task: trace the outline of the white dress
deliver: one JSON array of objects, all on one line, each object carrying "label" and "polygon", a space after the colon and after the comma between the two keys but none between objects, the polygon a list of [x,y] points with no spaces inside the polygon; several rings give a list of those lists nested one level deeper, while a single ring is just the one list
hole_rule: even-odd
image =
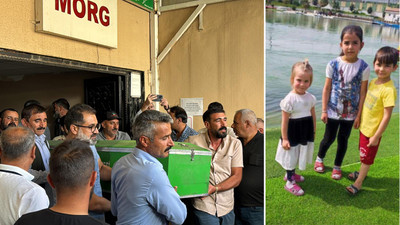
[{"label": "white dress", "polygon": [[297,165],[300,170],[306,170],[306,163],[312,163],[313,159],[314,145],[314,131],[313,120],[311,114],[311,109],[316,105],[316,97],[307,92],[303,96],[295,93],[291,92],[280,102],[280,106],[283,111],[290,113],[288,131],[288,138],[291,146],[290,150],[283,149],[280,138],[275,159],[285,170],[294,170]]}]

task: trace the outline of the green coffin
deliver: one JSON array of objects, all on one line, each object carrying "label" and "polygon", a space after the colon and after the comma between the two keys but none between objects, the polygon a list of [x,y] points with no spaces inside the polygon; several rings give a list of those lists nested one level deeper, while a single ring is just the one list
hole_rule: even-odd
[{"label": "green coffin", "polygon": [[[178,142],[174,142],[175,146],[170,149],[168,158],[158,158],[166,172],[172,186],[178,186],[177,191],[181,198],[198,197],[207,195],[208,189],[211,158],[211,151],[208,150],[189,143]],[[136,145],[136,141],[113,141],[99,140],[96,145],[96,148],[103,163],[112,167],[117,160],[127,154],[131,153]],[[111,189],[110,182],[102,182],[103,191],[110,192]],[[61,141],[49,141],[51,147],[57,146]]]},{"label": "green coffin", "polygon": [[169,157],[157,159],[163,164],[164,169],[167,173],[172,186],[178,186],[177,191],[181,198],[198,197],[207,195],[208,191],[211,159],[211,151],[199,147],[189,143],[175,142],[175,146],[169,150]]}]

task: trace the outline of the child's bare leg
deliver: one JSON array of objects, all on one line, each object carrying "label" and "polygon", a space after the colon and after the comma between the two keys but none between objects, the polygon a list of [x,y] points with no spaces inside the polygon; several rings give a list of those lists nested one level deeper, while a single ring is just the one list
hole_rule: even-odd
[{"label": "child's bare leg", "polygon": [[370,167],[371,166],[363,163],[361,163],[361,166],[358,177],[353,185],[360,190],[362,186],[362,184],[364,180],[368,173]]}]

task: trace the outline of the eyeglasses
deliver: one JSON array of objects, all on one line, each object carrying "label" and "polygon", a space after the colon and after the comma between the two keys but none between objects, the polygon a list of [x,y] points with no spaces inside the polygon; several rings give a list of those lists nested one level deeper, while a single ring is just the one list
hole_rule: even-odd
[{"label": "eyeglasses", "polygon": [[96,129],[99,130],[101,126],[101,124],[99,123],[96,125],[84,126],[82,125],[74,124],[75,126],[80,127],[87,128],[91,129],[91,132],[94,133]]}]

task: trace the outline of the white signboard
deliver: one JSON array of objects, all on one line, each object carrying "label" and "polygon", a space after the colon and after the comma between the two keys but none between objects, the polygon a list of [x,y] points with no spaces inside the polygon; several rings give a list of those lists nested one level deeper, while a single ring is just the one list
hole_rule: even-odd
[{"label": "white signboard", "polygon": [[189,115],[195,116],[199,116],[203,115],[203,98],[181,98],[180,103],[181,101],[181,107],[185,109],[186,113]]},{"label": "white signboard", "polygon": [[139,72],[131,72],[131,82],[130,89],[131,97],[136,98],[140,98],[141,96],[141,76]]},{"label": "white signboard", "polygon": [[36,31],[58,35],[101,45],[113,48],[117,48],[117,0],[36,0]]}]

